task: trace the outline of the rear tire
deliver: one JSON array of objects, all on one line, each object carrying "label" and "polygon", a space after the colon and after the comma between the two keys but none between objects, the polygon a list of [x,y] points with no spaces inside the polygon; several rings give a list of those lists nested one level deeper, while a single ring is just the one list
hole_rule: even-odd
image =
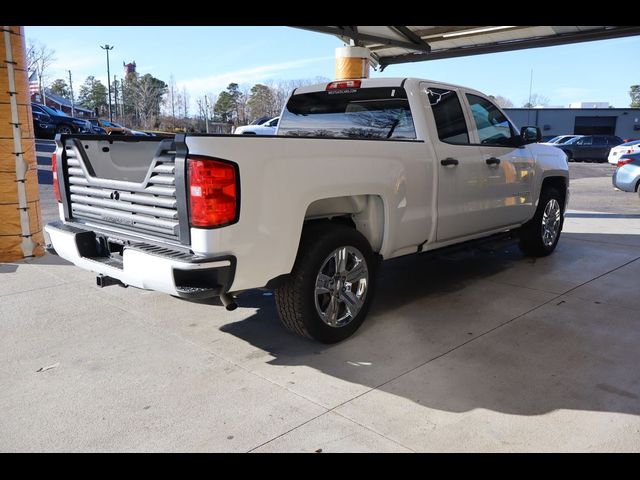
[{"label": "rear tire", "polygon": [[275,290],[276,305],[283,324],[291,331],[305,337],[327,344],[339,342],[349,337],[361,326],[368,312],[374,293],[376,269],[373,252],[366,238],[352,227],[324,222],[307,225],[303,231],[302,239],[293,269],[286,283]]},{"label": "rear tire", "polygon": [[564,219],[564,198],[556,187],[547,187],[542,190],[536,212],[533,218],[520,229],[519,236],[520,237],[519,246],[522,252],[528,256],[539,257],[543,257],[552,253],[555,249],[559,240],[563,225]]}]

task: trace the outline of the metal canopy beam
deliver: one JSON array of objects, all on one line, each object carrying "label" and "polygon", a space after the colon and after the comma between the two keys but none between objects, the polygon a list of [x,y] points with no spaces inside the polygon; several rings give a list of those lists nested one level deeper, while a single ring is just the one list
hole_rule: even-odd
[{"label": "metal canopy beam", "polygon": [[421,46],[425,48],[427,52],[431,51],[430,45],[422,39],[422,38],[405,26],[394,26],[393,28],[396,30],[411,42],[417,46]]},{"label": "metal canopy beam", "polygon": [[367,27],[327,26],[294,26],[297,28],[334,35],[345,41],[352,39],[357,45],[369,48],[382,69],[389,65],[493,53],[617,38],[640,35],[640,26],[541,26],[400,26],[371,26]]},{"label": "metal canopy beam", "polygon": [[397,47],[426,52],[430,51],[429,45],[423,42],[423,44],[418,44],[411,42],[392,39],[375,35],[366,34],[355,31],[348,27],[318,26],[311,27],[301,26],[293,26],[296,28],[308,30],[322,33],[326,33],[350,38],[357,42],[360,41],[366,41],[393,47]]},{"label": "metal canopy beam", "polygon": [[526,39],[508,42],[502,42],[473,46],[454,48],[436,52],[380,57],[379,62],[383,69],[388,65],[450,58],[518,50],[523,49],[553,46],[599,40],[618,38],[628,36],[640,35],[640,26],[623,26],[608,30],[586,31],[576,33],[560,34],[555,36]]}]

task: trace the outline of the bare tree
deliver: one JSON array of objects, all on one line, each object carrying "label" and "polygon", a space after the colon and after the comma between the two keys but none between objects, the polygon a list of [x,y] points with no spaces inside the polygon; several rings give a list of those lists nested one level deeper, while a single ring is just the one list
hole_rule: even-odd
[{"label": "bare tree", "polygon": [[190,97],[187,91],[185,86],[183,86],[183,89],[181,97],[182,102],[183,114],[183,118],[187,118],[188,116],[189,111],[188,107],[190,99]]},{"label": "bare tree", "polygon": [[218,96],[216,94],[210,93],[205,95],[207,100],[207,104],[209,119],[210,117],[214,123],[216,121],[215,112],[215,105],[217,101]]},{"label": "bare tree", "polygon": [[44,96],[44,89],[48,83],[46,82],[48,69],[55,60],[55,51],[49,48],[45,45],[37,40],[29,40],[27,48],[27,68],[29,76],[35,72],[38,78],[40,91]]},{"label": "bare tree", "polygon": [[135,104],[142,124],[145,128],[149,128],[153,127],[159,114],[159,106],[162,100],[164,93],[164,82],[159,82],[163,85],[158,84],[158,80],[148,74],[141,77],[137,83],[135,93]]},{"label": "bare tree", "polygon": [[265,83],[272,91],[274,99],[274,109],[273,114],[277,115],[280,113],[294,89],[304,86],[327,82],[331,81],[325,77],[318,76],[310,79],[280,80],[270,80]]},{"label": "bare tree", "polygon": [[198,108],[197,119],[197,129],[200,131],[207,131],[207,127],[210,116],[210,109],[208,104],[209,100],[206,94],[201,96],[196,99],[196,103]]},{"label": "bare tree", "polygon": [[171,74],[169,79],[167,95],[166,100],[167,114],[176,119],[176,105],[177,107],[176,97],[179,93],[177,90],[177,88],[174,76]]},{"label": "bare tree", "polygon": [[549,104],[549,98],[543,95],[538,94],[534,93],[526,103],[524,103],[523,107],[528,108],[533,108],[537,106],[545,106]]},{"label": "bare tree", "polygon": [[247,110],[247,103],[249,99],[251,91],[251,87],[247,84],[239,85],[239,90],[240,94],[237,100],[237,114],[238,124],[241,125],[248,123],[249,112]]},{"label": "bare tree", "polygon": [[499,107],[504,108],[510,108],[514,106],[513,102],[507,98],[500,95],[495,96],[491,95],[489,95],[489,99],[490,97]]}]

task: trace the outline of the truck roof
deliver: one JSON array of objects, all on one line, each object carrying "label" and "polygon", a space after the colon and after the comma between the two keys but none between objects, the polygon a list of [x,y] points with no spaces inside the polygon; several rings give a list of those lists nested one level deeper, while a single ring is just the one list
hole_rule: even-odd
[{"label": "truck roof", "polygon": [[[382,77],[380,78],[370,78],[360,79],[361,83],[361,88],[388,87],[401,86],[405,82],[416,83],[423,82],[427,82],[450,88],[461,88],[479,93],[483,95],[482,93],[468,87],[429,79],[410,77]],[[294,91],[294,95],[316,92],[325,90],[327,85],[335,80],[331,81],[312,85],[303,86],[298,88]]]}]

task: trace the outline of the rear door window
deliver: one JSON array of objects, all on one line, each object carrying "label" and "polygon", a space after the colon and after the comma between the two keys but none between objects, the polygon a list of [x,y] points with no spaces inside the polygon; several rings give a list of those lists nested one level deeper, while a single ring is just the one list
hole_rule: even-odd
[{"label": "rear door window", "polygon": [[294,136],[364,139],[415,140],[416,136],[413,120],[405,89],[400,87],[377,87],[371,88],[333,90],[301,94],[292,96],[284,109],[279,126],[279,135]]},{"label": "rear door window", "polygon": [[468,129],[464,116],[462,107],[456,91],[440,88],[428,87],[426,89],[427,97],[433,113],[438,133],[438,136],[441,141],[452,144],[470,144]]}]

